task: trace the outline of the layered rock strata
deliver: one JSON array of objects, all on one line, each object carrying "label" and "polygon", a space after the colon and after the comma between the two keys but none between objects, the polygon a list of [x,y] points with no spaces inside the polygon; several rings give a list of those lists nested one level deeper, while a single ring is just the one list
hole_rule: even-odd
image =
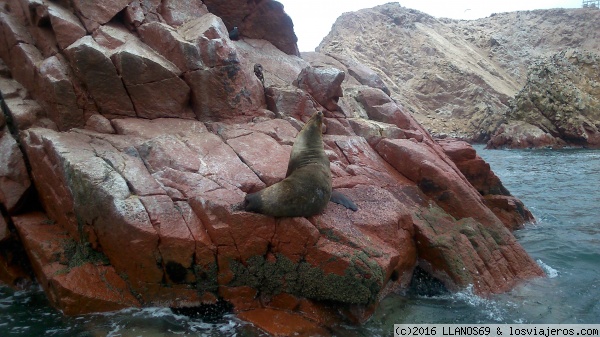
[{"label": "layered rock strata", "polygon": [[[600,49],[600,37],[596,32],[600,22],[600,11],[593,8],[537,10],[494,14],[489,17],[476,20],[455,20],[433,17],[421,12],[403,7],[397,3],[391,3],[344,14],[337,20],[328,36],[324,38],[317,50],[333,57],[348,67],[363,84],[370,78],[361,73],[354,64],[363,63],[379,75],[382,82],[378,87],[385,90],[415,116],[418,121],[436,137],[458,138],[475,142],[487,142],[495,133],[514,134],[514,138],[523,138],[521,145],[509,140],[502,143],[506,146],[522,147],[529,139],[540,139],[536,142],[543,146],[562,142],[573,144],[573,135],[552,131],[546,126],[538,130],[522,124],[524,120],[515,115],[511,99],[521,100],[526,91],[542,93],[551,88],[551,96],[561,96],[566,88],[559,86],[550,88],[557,79],[543,75],[533,82],[528,74],[532,66],[532,76],[538,76],[541,65],[539,58],[546,58],[572,48],[596,52]],[[590,119],[589,113],[579,110],[577,119]],[[545,133],[559,140],[553,141],[546,136],[540,138]],[[592,124],[598,124],[597,116],[591,119]],[[572,115],[573,111],[566,109],[563,113]],[[571,77],[576,78],[579,71],[575,71]],[[587,137],[579,133],[576,138]]]}]

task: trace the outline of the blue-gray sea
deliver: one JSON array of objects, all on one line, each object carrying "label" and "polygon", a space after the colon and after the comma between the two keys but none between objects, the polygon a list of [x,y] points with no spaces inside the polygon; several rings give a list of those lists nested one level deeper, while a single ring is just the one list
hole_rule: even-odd
[{"label": "blue-gray sea", "polygon": [[[361,327],[341,326],[333,334],[341,336],[391,336],[393,324],[402,323],[600,323],[600,151],[579,149],[557,150],[486,150],[481,146],[476,146],[477,151],[489,164],[513,195],[521,199],[533,213],[538,222],[514,233],[520,243],[546,272],[549,277],[532,280],[507,293],[488,298],[477,297],[468,289],[456,294],[423,295],[418,292],[390,296],[386,298],[370,321]],[[232,314],[212,320],[183,316],[162,308],[130,309],[108,314],[65,317],[49,306],[42,291],[37,287],[22,291],[14,291],[0,284],[0,336],[239,336],[266,336],[260,330],[239,320]]]}]

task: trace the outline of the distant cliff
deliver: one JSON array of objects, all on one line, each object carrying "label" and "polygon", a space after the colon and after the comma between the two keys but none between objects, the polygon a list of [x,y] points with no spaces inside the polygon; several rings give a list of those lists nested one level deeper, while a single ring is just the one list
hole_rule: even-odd
[{"label": "distant cliff", "polygon": [[600,51],[600,11],[595,9],[553,9],[494,14],[490,17],[471,21],[444,19],[438,19],[421,12],[403,7],[395,2],[384,5],[342,15],[317,50],[336,58],[354,59],[367,65],[377,72],[391,92],[391,96],[414,114],[417,120],[435,136],[451,136],[479,142],[488,141],[498,128],[510,118],[510,101],[523,87],[527,81],[528,68],[540,57],[547,57],[567,49],[576,48],[593,51]]},{"label": "distant cliff", "polygon": [[568,50],[534,62],[530,68],[526,84],[511,103],[511,108],[506,118],[507,122],[500,127],[489,142],[488,147],[492,148],[505,147],[516,148],[578,146],[598,148],[600,144],[600,55],[576,50]]}]

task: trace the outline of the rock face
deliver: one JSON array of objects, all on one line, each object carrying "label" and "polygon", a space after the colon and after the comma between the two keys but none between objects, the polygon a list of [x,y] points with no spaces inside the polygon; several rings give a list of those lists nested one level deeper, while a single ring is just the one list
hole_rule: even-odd
[{"label": "rock face", "polygon": [[508,123],[502,126],[487,144],[489,148],[507,147],[514,148],[580,146],[600,148],[600,55],[594,53],[575,50],[567,50],[536,62],[530,67],[526,85],[516,96],[511,109],[507,116]]},{"label": "rock face", "polygon": [[[29,272],[17,267],[27,254],[32,270],[54,306],[69,314],[116,310],[124,307],[156,305],[182,308],[227,301],[241,317],[277,336],[295,332],[326,334],[328,327],[341,321],[364,322],[386,294],[408,288],[414,268],[419,265],[454,291],[471,285],[481,295],[505,291],[524,280],[544,275],[508,230],[531,220],[523,205],[513,199],[473,149],[464,143],[437,143],[401,104],[390,98],[381,78],[366,66],[355,62],[348,66],[321,53],[306,54],[303,59],[265,40],[247,38],[270,14],[281,20],[281,6],[265,0],[228,7],[225,2],[189,1],[186,7],[167,1],[72,1],[73,9],[45,1],[11,2],[0,7],[0,86],[3,112],[0,118],[0,275],[6,283],[18,284]],[[330,160],[334,188],[351,198],[360,210],[353,212],[330,202],[322,214],[308,218],[275,218],[243,211],[244,197],[284,178],[291,147],[303,122],[317,109],[325,113],[324,149]],[[243,28],[240,41],[231,41],[222,18]],[[254,64],[262,64],[264,83],[254,75]]]},{"label": "rock face", "polygon": [[[414,114],[415,118],[435,136],[460,138],[477,142],[486,142],[494,135],[501,124],[520,121],[507,114],[511,108],[510,101],[528,81],[528,67],[536,67],[538,57],[547,57],[568,48],[596,51],[600,49],[600,37],[595,33],[600,25],[600,11],[590,8],[541,10],[494,14],[490,17],[471,21],[444,19],[438,19],[421,12],[403,7],[395,2],[368,9],[344,14],[337,20],[328,36],[324,38],[317,50],[333,57],[347,66],[360,82],[368,86],[369,77],[362,75],[354,63],[364,63],[377,73],[383,83],[380,89],[388,88],[393,98]],[[533,90],[543,91],[546,85]]]}]

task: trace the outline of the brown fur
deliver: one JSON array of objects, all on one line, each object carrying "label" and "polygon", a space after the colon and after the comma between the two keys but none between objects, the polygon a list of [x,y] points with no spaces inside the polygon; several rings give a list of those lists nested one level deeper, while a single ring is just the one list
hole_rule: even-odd
[{"label": "brown fur", "polygon": [[245,210],[264,214],[276,217],[307,217],[321,213],[325,208],[330,199],[332,191],[332,181],[329,160],[324,150],[322,132],[323,114],[319,111],[310,118],[298,135],[292,149],[285,179],[258,192],[247,195],[245,199]]}]

